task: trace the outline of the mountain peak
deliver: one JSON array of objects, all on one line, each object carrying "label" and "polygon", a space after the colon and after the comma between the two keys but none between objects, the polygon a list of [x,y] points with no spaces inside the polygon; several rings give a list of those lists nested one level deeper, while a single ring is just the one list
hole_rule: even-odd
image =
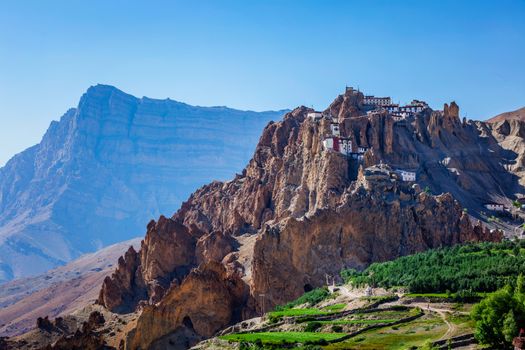
[{"label": "mountain peak", "polygon": [[[52,122],[40,143],[12,158],[0,171],[0,281],[41,272],[68,261],[82,253],[128,238],[139,233],[150,219],[164,213],[172,213],[193,190],[212,180],[228,178],[243,168],[250,157],[261,131],[268,122],[281,116],[279,112],[263,113],[244,112],[232,109],[219,110],[178,104],[167,100],[139,99],[110,85],[98,84],[89,88],[82,96],[77,109],[71,109],[57,121]],[[243,120],[237,123],[228,122],[234,119]]]}]

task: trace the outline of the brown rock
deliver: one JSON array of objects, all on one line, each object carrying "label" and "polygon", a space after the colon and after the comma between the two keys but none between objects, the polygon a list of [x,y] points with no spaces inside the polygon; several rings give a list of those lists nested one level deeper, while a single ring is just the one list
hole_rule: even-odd
[{"label": "brown rock", "polygon": [[239,307],[246,302],[247,288],[239,276],[228,274],[222,264],[211,262],[195,269],[186,277],[180,287],[170,289],[160,303],[154,306],[149,306],[144,309],[133,334],[129,338],[125,348],[134,349],[141,348],[145,349],[151,346],[154,342],[162,337],[174,332],[180,332],[180,328],[186,328],[203,337],[210,337],[227,324],[240,319]]},{"label": "brown rock", "polygon": [[[140,253],[128,252],[113,275],[104,282],[98,302],[113,310],[131,310],[141,299],[144,307],[136,328],[128,334],[126,348],[145,348],[173,336],[191,343],[196,339],[207,337],[228,324],[297,297],[304,291],[323,284],[325,273],[336,275],[342,267],[364,268],[374,261],[382,261],[431,248],[468,241],[500,239],[500,234],[491,234],[481,226],[472,226],[462,207],[478,208],[490,192],[514,194],[517,183],[500,163],[503,153],[489,127],[481,128],[474,123],[460,124],[458,106],[454,103],[443,112],[425,111],[416,119],[398,125],[385,112],[366,117],[361,109],[362,93],[348,92],[337,98],[327,111],[340,119],[342,135],[350,138],[355,146],[367,147],[363,167],[383,162],[397,168],[416,169],[420,188],[429,187],[433,193],[445,193],[435,196],[398,181],[368,183],[356,162],[336,152],[324,150],[321,143],[329,128],[327,121],[316,122],[305,118],[309,109],[300,107],[286,115],[283,121],[269,124],[262,135],[253,158],[242,174],[227,182],[214,182],[197,190],[171,219],[162,217],[150,223]],[[482,142],[489,142],[492,149],[478,146]],[[265,305],[261,305],[260,294],[266,294]],[[479,176],[485,172],[499,176]]]}]

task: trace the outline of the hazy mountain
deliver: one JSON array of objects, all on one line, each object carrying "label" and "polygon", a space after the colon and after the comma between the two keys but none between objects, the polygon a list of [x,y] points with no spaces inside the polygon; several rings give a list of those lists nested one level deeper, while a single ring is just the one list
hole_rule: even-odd
[{"label": "hazy mountain", "polygon": [[197,107],[167,99],[136,98],[110,86],[98,85],[88,89],[81,99],[77,108],[67,111],[59,121],[53,121],[40,143],[14,156],[0,171],[0,281],[38,273],[65,263],[86,252],[93,251],[109,244],[135,237],[143,232],[148,221],[162,213],[172,213],[193,190],[212,180],[227,179],[245,166],[253,151],[263,128],[271,119],[279,119],[283,112],[257,112],[236,110],[223,107]]}]

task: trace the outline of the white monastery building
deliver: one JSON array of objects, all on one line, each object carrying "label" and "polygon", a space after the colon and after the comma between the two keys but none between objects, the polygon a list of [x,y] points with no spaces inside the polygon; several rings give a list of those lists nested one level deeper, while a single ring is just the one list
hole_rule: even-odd
[{"label": "white monastery building", "polygon": [[391,105],[392,101],[390,97],[382,97],[368,96],[364,96],[363,104],[367,105],[382,106]]},{"label": "white monastery building", "polygon": [[326,150],[332,150],[348,156],[352,153],[352,143],[350,139],[333,136],[334,137],[329,137],[323,140],[323,145]]},{"label": "white monastery building", "polygon": [[309,118],[313,120],[318,120],[322,119],[323,115],[322,112],[318,112],[316,111],[314,112],[308,112],[307,114],[307,118]]},{"label": "white monastery building", "polygon": [[416,180],[416,173],[414,172],[403,170],[396,170],[397,174],[399,175],[401,180],[405,182],[415,182]]},{"label": "white monastery building", "polygon": [[495,211],[499,212],[504,210],[504,206],[503,204],[493,203],[488,203],[484,205],[488,210]]}]

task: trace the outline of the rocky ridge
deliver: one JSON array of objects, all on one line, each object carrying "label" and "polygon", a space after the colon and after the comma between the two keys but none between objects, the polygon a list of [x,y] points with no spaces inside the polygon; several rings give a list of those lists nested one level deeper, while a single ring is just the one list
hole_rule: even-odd
[{"label": "rocky ridge", "polygon": [[[333,102],[325,112],[337,117],[342,135],[351,139],[353,144],[368,148],[362,163],[358,164],[339,153],[323,149],[322,141],[331,130],[326,118],[318,122],[306,117],[309,109],[300,107],[287,114],[281,122],[271,123],[265,128],[253,157],[243,172],[229,182],[214,182],[196,191],[171,218],[162,217],[150,223],[140,251],[129,250],[112,276],[104,281],[98,302],[116,312],[140,311],[135,329],[126,334],[125,349],[169,347],[170,339],[185,337],[191,343],[210,336],[227,325],[256,315],[324,283],[326,274],[336,276],[342,267],[362,268],[375,261],[382,261],[431,248],[469,241],[501,239],[501,233],[492,232],[472,220],[463,208],[479,209],[481,201],[499,193],[510,196],[522,190],[517,175],[504,166],[502,159],[510,161],[512,156],[493,135],[493,126],[478,122],[459,120],[459,107],[453,102],[441,111],[425,110],[415,118],[398,122],[384,113],[365,115],[362,93],[348,91]],[[393,167],[418,171],[418,186],[410,186],[399,181],[376,181],[367,177],[361,169],[380,163],[389,164]]]},{"label": "rocky ridge", "polygon": [[11,279],[38,274],[72,260],[83,254],[142,234],[145,224],[151,219],[177,208],[193,190],[215,179],[226,179],[242,169],[251,156],[262,129],[271,119],[280,119],[283,112],[256,112],[235,110],[224,107],[196,107],[168,99],[158,100],[131,96],[111,86],[98,85],[90,88],[82,97],[77,108],[70,109],[60,120],[52,122],[40,143],[13,157],[0,171],[0,283]]},{"label": "rocky ridge", "polygon": [[140,247],[140,237],[135,239],[115,244],[104,248],[94,253],[87,254],[65,265],[49,271],[41,275],[20,279],[3,284],[0,290],[0,336],[14,336],[28,332],[35,326],[35,319],[46,316],[52,318],[68,315],[85,306],[92,303],[97,299],[100,287],[105,277],[111,274],[115,268],[115,264],[119,257],[131,246]]}]

